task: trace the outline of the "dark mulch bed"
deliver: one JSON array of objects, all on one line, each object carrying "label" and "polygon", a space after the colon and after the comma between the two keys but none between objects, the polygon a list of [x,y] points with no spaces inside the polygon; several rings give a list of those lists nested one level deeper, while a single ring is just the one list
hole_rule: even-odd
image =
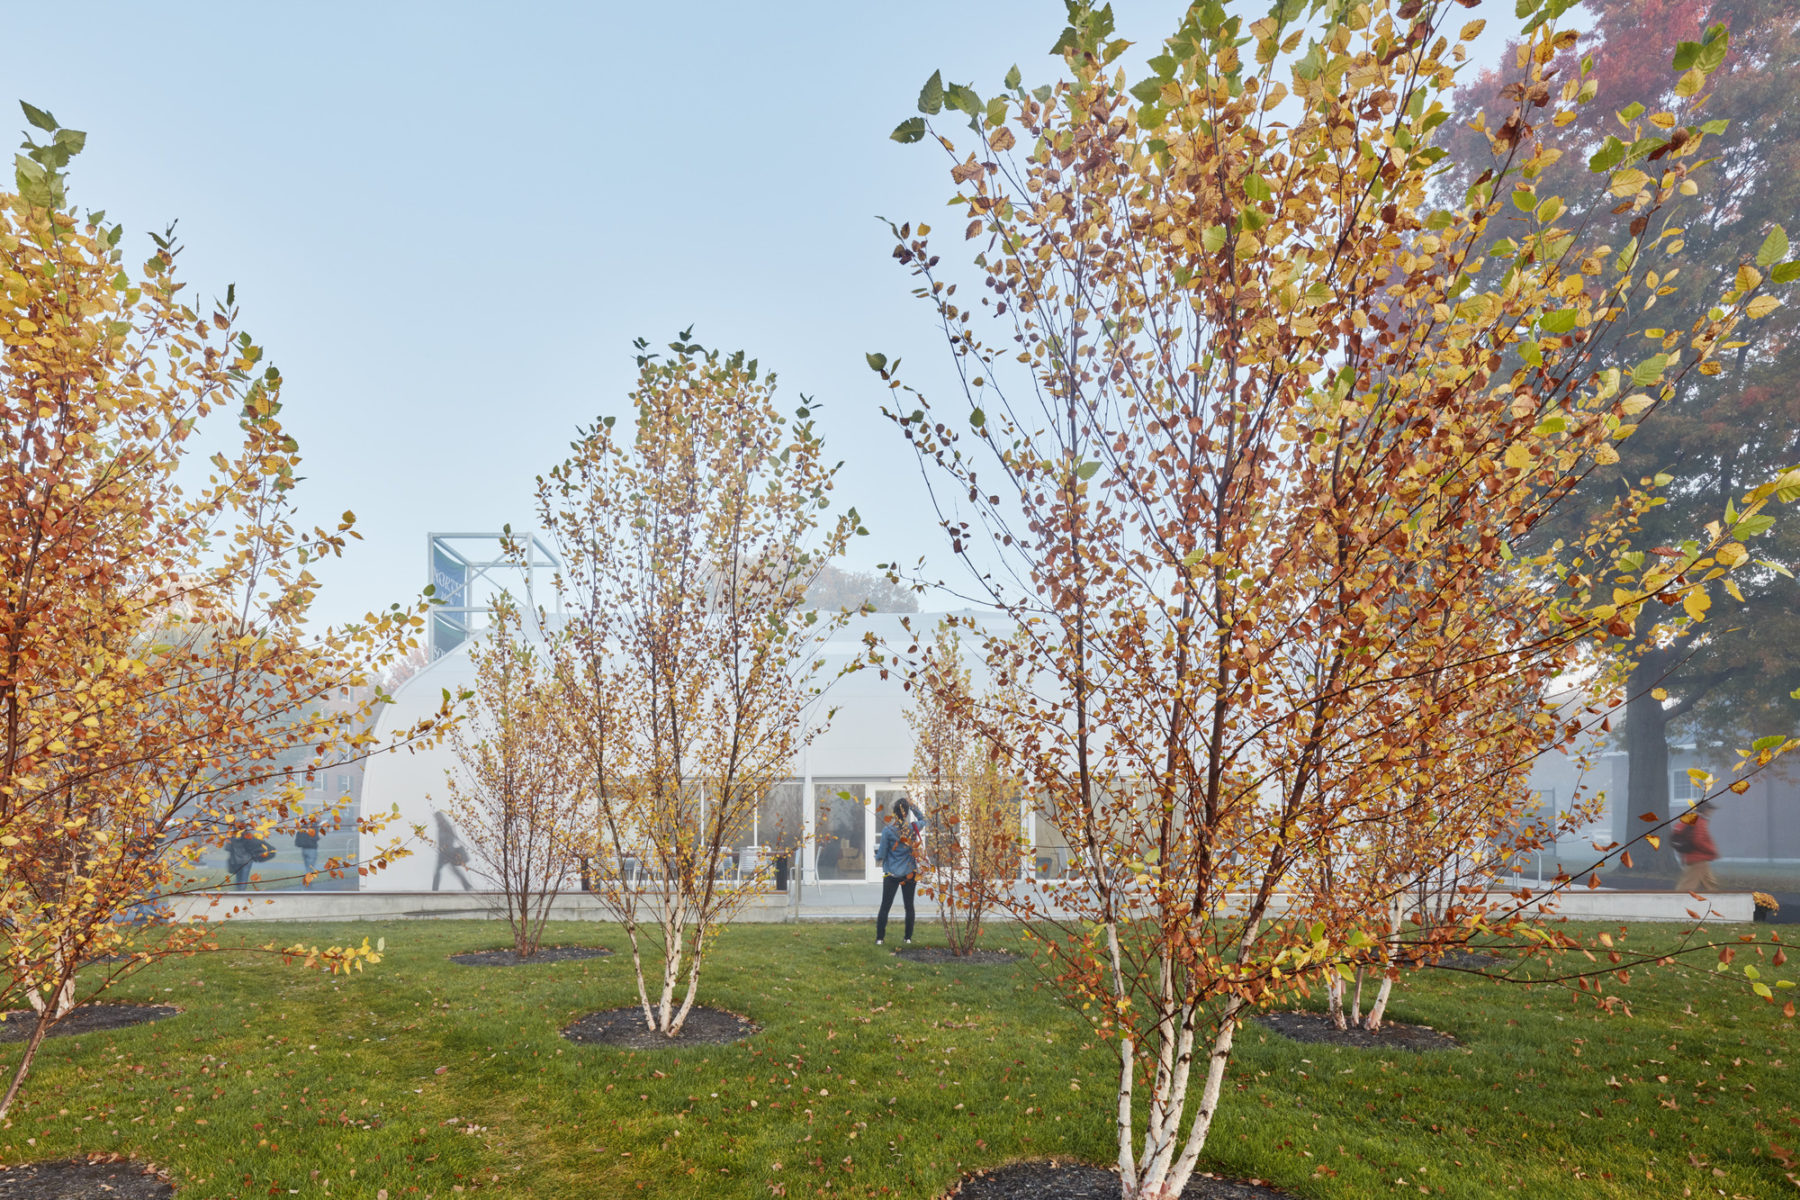
[{"label": "dark mulch bed", "polygon": [[[114,1030],[164,1019],[178,1014],[181,1010],[171,1005],[145,1005],[120,1003],[80,1005],[49,1030],[47,1037],[65,1037]],[[35,1025],[36,1014],[28,1009],[8,1011],[0,1025],[0,1043],[28,1041]]]},{"label": "dark mulch bed", "polygon": [[144,1164],[123,1159],[111,1162],[64,1160],[0,1168],[0,1200],[164,1200],[175,1195],[175,1190],[165,1178]]},{"label": "dark mulch bed", "polygon": [[966,955],[958,956],[945,946],[910,946],[893,950],[893,956],[915,962],[959,964],[1003,964],[1019,961],[1019,956],[1011,951],[977,949]]},{"label": "dark mulch bed", "polygon": [[[949,1195],[959,1200],[1116,1200],[1120,1193],[1120,1179],[1113,1170],[1085,1164],[1035,1161],[1018,1163],[968,1176]],[[1182,1192],[1183,1200],[1294,1200],[1293,1194],[1256,1181],[1232,1180],[1196,1173]]]},{"label": "dark mulch bed", "polygon": [[1499,955],[1475,952],[1452,952],[1427,963],[1428,966],[1461,970],[1479,970],[1502,964],[1506,959]]},{"label": "dark mulch bed", "polygon": [[1359,1028],[1336,1029],[1325,1014],[1305,1012],[1265,1013],[1254,1018],[1257,1023],[1296,1041],[1364,1049],[1395,1049],[1415,1052],[1456,1048],[1461,1044],[1450,1035],[1428,1027],[1385,1020],[1378,1033]]},{"label": "dark mulch bed", "polygon": [[506,967],[594,958],[611,955],[614,951],[605,947],[557,946],[540,948],[534,955],[522,957],[509,947],[451,955],[449,960],[458,964],[472,966]]},{"label": "dark mulch bed", "polygon": [[740,1015],[719,1009],[697,1006],[691,1010],[678,1035],[672,1038],[647,1030],[641,1007],[632,1006],[590,1013],[576,1020],[562,1030],[564,1037],[579,1043],[603,1045],[630,1050],[656,1050],[696,1045],[723,1045],[737,1042],[759,1032],[761,1027]]}]

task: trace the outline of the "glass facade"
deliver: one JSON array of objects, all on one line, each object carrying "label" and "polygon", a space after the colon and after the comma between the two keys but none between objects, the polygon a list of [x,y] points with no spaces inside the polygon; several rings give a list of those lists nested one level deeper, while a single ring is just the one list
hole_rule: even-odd
[{"label": "glass facade", "polygon": [[1042,879],[1069,879],[1070,846],[1063,836],[1044,812],[1034,810],[1031,815],[1032,866],[1035,877]]},{"label": "glass facade", "polygon": [[817,876],[821,881],[844,880],[862,881],[870,878],[869,849],[872,843],[869,802],[869,785],[860,783],[814,783],[814,847]]}]

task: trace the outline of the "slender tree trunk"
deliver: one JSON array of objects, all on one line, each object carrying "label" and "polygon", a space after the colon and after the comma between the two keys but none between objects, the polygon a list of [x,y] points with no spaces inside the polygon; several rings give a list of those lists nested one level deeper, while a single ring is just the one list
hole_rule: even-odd
[{"label": "slender tree trunk", "polygon": [[1245,1005],[1241,998],[1233,996],[1227,1003],[1214,1036],[1200,1103],[1181,1155],[1166,1178],[1162,1180],[1160,1192],[1153,1193],[1145,1200],[1177,1200],[1197,1165],[1219,1105],[1224,1080],[1231,1056],[1239,1015]]},{"label": "slender tree trunk", "polygon": [[1326,975],[1327,1003],[1327,1013],[1334,1028],[1341,1031],[1348,1027],[1344,1011],[1344,990],[1343,979],[1334,968]]},{"label": "slender tree trunk", "polygon": [[1351,1024],[1360,1026],[1362,1018],[1361,1013],[1362,994],[1366,965],[1359,963],[1356,970],[1353,1000],[1349,1018]]},{"label": "slender tree trunk", "polygon": [[4,1098],[0,1100],[0,1120],[4,1120],[28,1073],[52,1020],[47,1014],[40,1012],[31,1036],[25,1047],[19,1064]]},{"label": "slender tree trunk", "polygon": [[702,923],[696,926],[696,942],[688,958],[687,986],[684,997],[679,1009],[666,1031],[671,1038],[679,1035],[695,1003],[702,962],[702,948],[705,943],[706,926]]},{"label": "slender tree trunk", "polygon": [[1363,1027],[1370,1032],[1379,1032],[1394,980],[1395,968],[1390,967],[1384,974],[1376,996],[1363,1023]]},{"label": "slender tree trunk", "polygon": [[659,1021],[652,1027],[672,1037],[671,1024],[675,1008],[674,993],[679,983],[685,948],[685,924],[676,913],[670,912],[666,915],[663,928],[664,942],[664,962],[663,977],[657,1013]]},{"label": "slender tree trunk", "polygon": [[[1624,822],[1615,824],[1614,837],[1621,842],[1650,829],[1652,824],[1639,818],[1653,814],[1658,822],[1671,817],[1667,723],[1662,703],[1649,693],[1661,684],[1667,665],[1662,656],[1652,652],[1629,677],[1625,732],[1628,768],[1627,802]],[[1659,850],[1643,841],[1633,848],[1634,874],[1651,877],[1674,876],[1680,870],[1667,837]]]}]

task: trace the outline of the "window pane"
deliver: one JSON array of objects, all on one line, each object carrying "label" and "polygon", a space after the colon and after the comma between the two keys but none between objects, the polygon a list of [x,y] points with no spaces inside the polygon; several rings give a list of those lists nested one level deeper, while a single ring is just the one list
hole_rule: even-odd
[{"label": "window pane", "polygon": [[1036,877],[1044,879],[1060,879],[1068,877],[1068,866],[1070,854],[1068,843],[1051,821],[1042,811],[1034,811],[1032,818],[1033,830],[1033,866]]},{"label": "window pane", "polygon": [[815,841],[818,877],[825,880],[861,880],[866,878],[868,869],[865,853],[865,823],[868,816],[866,784],[815,784]]}]

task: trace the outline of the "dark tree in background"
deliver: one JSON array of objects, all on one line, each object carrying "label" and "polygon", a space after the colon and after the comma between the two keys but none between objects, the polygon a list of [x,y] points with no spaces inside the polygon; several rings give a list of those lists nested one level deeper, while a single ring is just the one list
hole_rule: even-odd
[{"label": "dark tree in background", "polygon": [[[1800,7],[1787,0],[1589,0],[1594,27],[1562,65],[1559,80],[1573,80],[1579,57],[1594,56],[1598,101],[1575,110],[1575,120],[1558,127],[1546,120],[1529,134],[1565,151],[1539,189],[1585,205],[1576,222],[1591,234],[1580,240],[1627,253],[1639,233],[1591,163],[1610,168],[1631,149],[1630,123],[1679,125],[1726,122],[1717,156],[1702,176],[1701,195],[1681,238],[1687,244],[1653,302],[1669,316],[1646,315],[1651,334],[1681,340],[1739,264],[1752,262],[1773,226],[1800,214]],[[1794,307],[1782,307],[1749,328],[1714,376],[1687,375],[1671,400],[1646,413],[1636,435],[1618,445],[1620,462],[1592,470],[1552,531],[1552,537],[1577,528],[1632,484],[1660,473],[1671,477],[1667,504],[1647,514],[1636,542],[1644,549],[1676,545],[1685,533],[1722,517],[1732,496],[1800,461],[1800,349]],[[1730,601],[1682,642],[1636,647],[1624,734],[1629,761],[1628,818],[1670,811],[1668,734],[1677,721],[1704,746],[1740,745],[1752,734],[1793,731],[1800,722],[1800,705],[1791,694],[1800,684],[1800,587],[1786,571],[1800,567],[1800,528],[1790,524],[1754,541],[1757,557],[1775,565],[1741,572],[1742,605]],[[1513,108],[1505,89],[1521,75],[1511,49],[1500,64],[1459,89],[1452,147],[1457,166],[1447,178],[1456,194],[1494,161],[1488,139],[1465,127],[1481,111],[1495,129]],[[1718,24],[1731,32],[1719,69],[1671,88],[1667,46],[1678,38],[1686,43],[1676,60],[1721,53],[1723,42],[1705,43],[1705,31]],[[1638,867],[1666,873],[1674,862],[1668,852],[1639,855]],[[1632,97],[1653,97],[1647,111],[1619,110]],[[1638,253],[1659,255],[1648,234]]]},{"label": "dark tree in background", "polygon": [[818,609],[842,609],[857,610],[867,603],[877,612],[917,612],[919,608],[917,597],[912,590],[903,584],[890,580],[884,572],[858,571],[827,563],[807,591],[805,599],[807,607]]}]

